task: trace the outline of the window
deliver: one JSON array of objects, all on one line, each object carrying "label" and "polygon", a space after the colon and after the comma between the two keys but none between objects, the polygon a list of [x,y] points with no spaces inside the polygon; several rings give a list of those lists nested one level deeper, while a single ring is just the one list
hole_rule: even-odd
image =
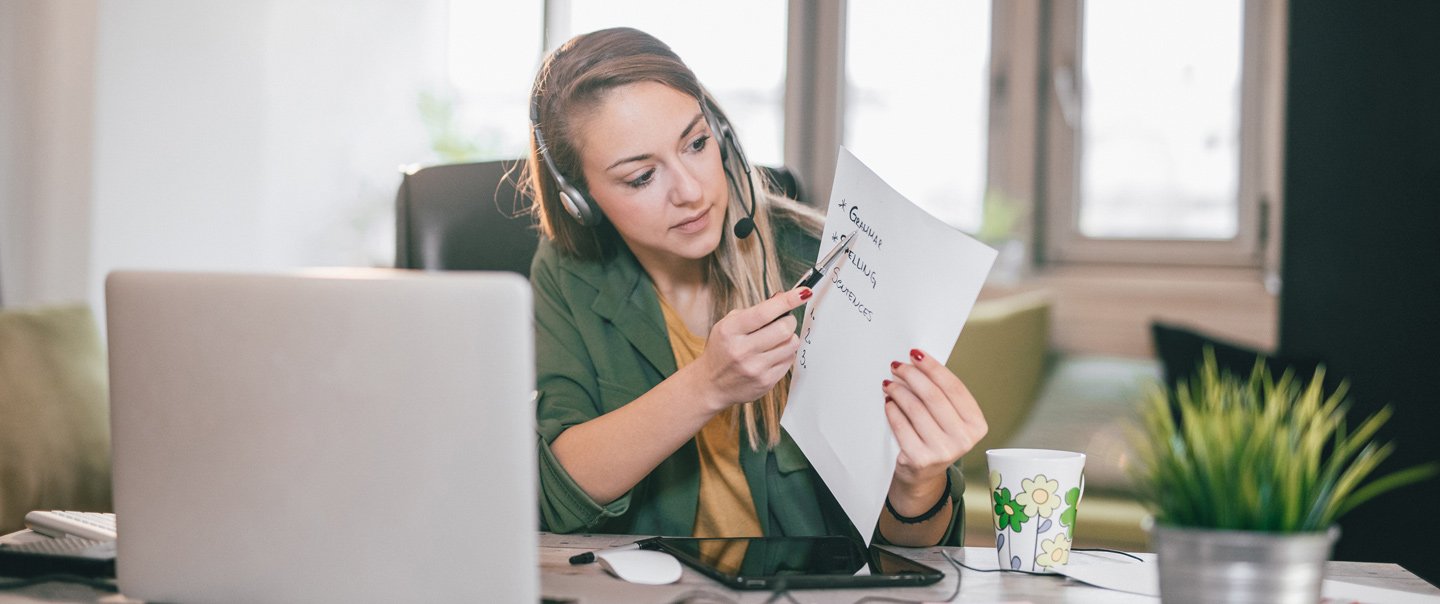
[{"label": "window", "polygon": [[481,0],[450,0],[448,20],[447,69],[449,87],[424,93],[419,101],[421,113],[430,135],[432,147],[441,161],[454,162],[520,158],[527,152],[529,141],[528,116],[528,94],[542,56],[543,6],[537,3],[516,2],[498,3]]},{"label": "window", "polygon": [[879,0],[851,0],[847,4],[844,110],[844,144],[902,194],[940,219],[971,233],[980,228],[982,203],[986,189],[987,107],[990,49],[990,8],[988,3],[939,0],[905,3],[903,7]]},{"label": "window", "polygon": [[[450,0],[452,97],[438,98],[434,132],[480,133],[472,150],[484,157],[517,157],[525,152],[525,98],[545,44],[556,45],[577,33],[613,26],[632,26],[654,34],[684,58],[729,113],[753,163],[795,168],[813,200],[823,203],[837,142],[842,141],[897,189],[942,220],[973,233],[986,215],[1018,222],[991,236],[1028,240],[1042,262],[1163,263],[1253,267],[1278,258],[1278,248],[1263,230],[1278,214],[1280,175],[1285,5],[1237,0],[1052,0],[1042,3],[922,0],[898,4],[869,0],[827,3],[738,0],[723,7],[660,0],[562,1],[498,5],[481,0]],[[534,49],[533,61],[518,60],[517,49]]]},{"label": "window", "polygon": [[[1260,72],[1265,67],[1262,44],[1254,43],[1265,26],[1263,11],[1240,0],[1190,2],[1183,0],[1107,0],[1087,2],[1057,2],[1050,17],[1050,52],[1046,58],[1048,89],[1042,92],[1049,104],[1043,169],[1046,194],[1043,199],[1045,257],[1049,261],[1194,264],[1257,266],[1263,257],[1262,200],[1267,189],[1261,147],[1280,144],[1264,137]],[[1278,165],[1267,168],[1278,180]]]},{"label": "window", "polygon": [[633,27],[653,35],[672,48],[696,74],[729,117],[751,163],[776,166],[783,165],[783,98],[786,68],[786,3],[772,0],[734,0],[721,4],[644,0],[616,0],[605,2],[566,2],[568,23],[561,14],[550,23],[551,43],[557,45],[576,34],[617,26]]},{"label": "window", "polygon": [[556,46],[576,34],[617,26],[633,27],[652,34],[671,47],[688,65],[726,111],[753,164],[783,165],[783,99],[786,66],[786,3],[767,0],[736,0],[723,6],[655,0],[615,0],[604,2],[572,2],[566,1],[494,3],[487,0],[450,0],[449,27],[449,88],[426,95],[420,102],[438,154],[445,161],[468,161],[522,157],[528,146],[528,93],[545,52],[544,43]]},{"label": "window", "polygon": [[1202,3],[1147,0],[1111,0],[1085,4],[1082,27],[1080,118],[1079,230],[1083,236],[1095,238],[1131,238],[1230,239],[1236,235],[1241,57],[1241,0],[1216,0]]}]

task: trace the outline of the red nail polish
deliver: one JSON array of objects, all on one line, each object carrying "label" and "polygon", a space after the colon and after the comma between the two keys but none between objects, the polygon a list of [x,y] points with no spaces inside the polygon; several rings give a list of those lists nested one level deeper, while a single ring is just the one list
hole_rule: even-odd
[{"label": "red nail polish", "polygon": [[882,387],[888,387],[892,382],[893,381],[887,379],[882,381]]},{"label": "red nail polish", "polygon": [[897,361],[893,361],[891,364],[892,370],[898,369],[900,367],[901,363]]},{"label": "red nail polish", "polygon": [[913,349],[910,351],[910,355],[916,362],[922,361],[925,357],[924,353],[917,349]]},{"label": "red nail polish", "polygon": [[813,295],[813,291],[808,288],[804,288],[800,294],[801,300],[808,300]]},{"label": "red nail polish", "polygon": [[887,396],[885,399],[885,403],[890,403],[894,402],[892,398]]}]

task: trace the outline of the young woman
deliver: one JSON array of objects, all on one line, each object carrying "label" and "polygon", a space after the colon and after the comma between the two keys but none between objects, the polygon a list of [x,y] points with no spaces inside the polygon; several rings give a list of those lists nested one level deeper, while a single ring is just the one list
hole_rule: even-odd
[{"label": "young woman", "polygon": [[[723,113],[682,61],[664,44],[643,32],[620,27],[575,37],[548,57],[537,76],[531,96],[532,144],[527,171],[543,236],[532,266],[536,326],[541,517],[546,530],[707,536],[855,534],[841,508],[779,423],[798,340],[793,312],[811,296],[809,289],[784,290],[817,255],[821,217],[812,209],[774,195],[751,171]],[[986,432],[984,417],[963,383],[926,352],[916,350],[870,393],[855,393],[884,405],[901,450],[878,531],[880,541],[900,545],[961,544],[963,484],[957,462]]]}]

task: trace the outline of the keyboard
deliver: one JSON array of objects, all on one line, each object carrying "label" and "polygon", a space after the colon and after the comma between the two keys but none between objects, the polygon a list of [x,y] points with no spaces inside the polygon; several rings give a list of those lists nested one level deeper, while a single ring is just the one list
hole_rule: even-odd
[{"label": "keyboard", "polygon": [[115,514],[107,513],[64,511],[33,511],[26,514],[25,521],[27,527],[34,531],[50,537],[61,538],[70,535],[95,541],[115,541],[117,537]]}]

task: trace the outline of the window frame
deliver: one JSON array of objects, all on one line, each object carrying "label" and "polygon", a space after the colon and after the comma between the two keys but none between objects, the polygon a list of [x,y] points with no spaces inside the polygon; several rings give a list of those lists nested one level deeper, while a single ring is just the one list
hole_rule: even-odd
[{"label": "window frame", "polygon": [[[1283,14],[1273,9],[1282,3],[1246,1],[1243,10],[1237,235],[1229,240],[1143,239],[1114,239],[1087,237],[1079,231],[1079,165],[1081,157],[1079,111],[1080,96],[1081,32],[1084,0],[1054,0],[1048,4],[1047,26],[1050,45],[1043,64],[1041,100],[1045,138],[1042,147],[1042,194],[1039,229],[1043,234],[1038,243],[1038,258],[1048,264],[1083,263],[1193,265],[1259,268],[1272,264],[1268,231],[1278,212],[1283,131],[1276,126],[1283,120],[1283,95],[1274,82],[1283,78],[1283,46],[1267,42],[1283,36]],[[1068,78],[1071,90],[1065,90],[1066,73],[1075,74]]]},{"label": "window frame", "polygon": [[[1221,266],[1263,269],[1273,288],[1278,288],[1279,239],[1271,225],[1278,225],[1282,203],[1283,122],[1287,0],[1246,0],[1244,9],[1237,236],[1220,242],[1174,239],[1105,239],[1085,237],[1078,229],[1078,125],[1067,124],[1055,77],[1067,65],[1073,74],[1079,65],[1083,0],[992,0],[987,188],[1019,201],[1031,216],[1017,234],[1040,265],[1101,264]],[[828,201],[836,154],[843,138],[845,99],[845,28],[848,3],[844,0],[787,0],[787,48],[782,141],[784,163],[796,174],[810,202],[822,206]],[[567,37],[571,0],[544,0],[546,53]]]}]

